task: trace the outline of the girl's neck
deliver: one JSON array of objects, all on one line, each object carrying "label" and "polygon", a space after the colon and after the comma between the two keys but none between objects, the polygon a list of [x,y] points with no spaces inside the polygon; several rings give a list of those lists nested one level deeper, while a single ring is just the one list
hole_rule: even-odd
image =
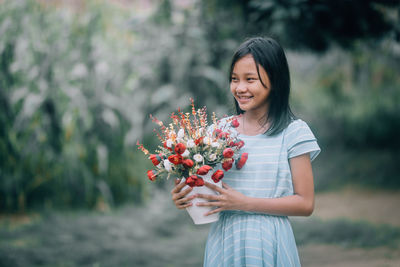
[{"label": "girl's neck", "polygon": [[266,124],[267,121],[266,112],[253,112],[247,111],[241,116],[243,116],[243,120],[247,123],[251,125],[257,125],[261,126]]},{"label": "girl's neck", "polygon": [[267,120],[266,113],[260,114],[253,113],[248,111],[241,115],[241,123],[239,129],[238,129],[242,134],[247,135],[255,135],[263,133],[267,131],[269,127],[269,124]]}]

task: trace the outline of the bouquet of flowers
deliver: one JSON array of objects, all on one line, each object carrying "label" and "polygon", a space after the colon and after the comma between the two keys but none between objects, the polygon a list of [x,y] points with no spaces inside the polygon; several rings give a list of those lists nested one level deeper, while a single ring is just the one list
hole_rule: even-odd
[{"label": "bouquet of flowers", "polygon": [[[215,113],[212,114],[212,119],[213,125],[209,126],[207,122],[207,116],[206,107],[196,110],[194,104],[193,99],[191,99],[192,113],[184,113],[178,110],[177,114],[173,113],[171,115],[172,122],[167,127],[159,120],[152,116],[150,116],[154,122],[160,126],[160,131],[155,130],[161,143],[156,151],[152,154],[141,144],[137,142],[138,147],[144,154],[148,155],[155,168],[146,172],[149,180],[154,181],[164,173],[168,179],[171,175],[184,178],[187,185],[193,187],[199,187],[204,185],[204,181],[202,177],[212,172],[211,178],[217,184],[224,176],[224,172],[232,168],[234,164],[237,169],[241,169],[246,162],[248,157],[247,153],[239,153],[240,148],[244,145],[243,141],[237,138],[237,132],[229,130],[238,127],[239,123],[236,117],[226,118],[223,122],[217,119]],[[215,171],[212,169],[221,163],[223,171],[219,168]]]}]

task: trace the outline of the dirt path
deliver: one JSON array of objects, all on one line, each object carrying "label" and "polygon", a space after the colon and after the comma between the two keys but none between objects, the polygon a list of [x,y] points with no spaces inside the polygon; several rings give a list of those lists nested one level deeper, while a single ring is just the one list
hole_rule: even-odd
[{"label": "dirt path", "polygon": [[324,245],[326,244],[317,245],[312,245],[300,246],[299,251],[303,267],[322,267],[320,266],[329,267],[396,267],[400,266],[400,250],[392,248],[378,248],[370,249],[348,248],[332,245]]},{"label": "dirt path", "polygon": [[[354,187],[348,187],[339,191],[322,193],[316,194],[316,200],[315,209],[312,217],[327,220],[342,218],[358,221],[364,221],[376,224],[385,224],[400,227],[400,192],[393,192],[361,189]],[[349,248],[335,245],[319,244],[310,244],[298,247],[303,267],[318,267],[322,266],[329,267],[400,267],[400,250],[397,248],[384,247],[363,249],[364,248]]]},{"label": "dirt path", "polygon": [[339,191],[317,194],[316,199],[315,210],[312,216],[318,217],[322,219],[346,218],[354,220],[364,220],[372,223],[383,224],[389,224],[395,226],[400,227],[400,214],[399,210],[400,204],[400,192],[369,190],[352,187],[348,187]]}]

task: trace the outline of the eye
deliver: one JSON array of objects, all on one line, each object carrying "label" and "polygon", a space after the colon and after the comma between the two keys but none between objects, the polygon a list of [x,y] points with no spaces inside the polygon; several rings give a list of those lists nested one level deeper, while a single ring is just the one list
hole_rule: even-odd
[{"label": "eye", "polygon": [[249,81],[255,81],[257,79],[253,77],[250,77],[246,79]]},{"label": "eye", "polygon": [[235,82],[239,80],[235,77],[231,77],[231,82]]}]

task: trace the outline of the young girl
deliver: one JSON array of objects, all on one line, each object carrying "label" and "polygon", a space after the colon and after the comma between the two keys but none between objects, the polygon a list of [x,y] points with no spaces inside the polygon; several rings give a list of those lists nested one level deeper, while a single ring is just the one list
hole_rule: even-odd
[{"label": "young girl", "polygon": [[233,56],[230,73],[230,89],[234,98],[240,124],[236,130],[246,145],[240,151],[249,153],[248,161],[241,170],[232,169],[225,173],[223,189],[206,182],[207,187],[214,189],[219,195],[198,195],[186,197],[191,188],[181,191],[185,184],[178,181],[171,192],[173,200],[178,209],[182,209],[192,205],[190,201],[195,197],[203,198],[210,201],[198,205],[215,207],[209,214],[220,212],[220,220],[212,224],[205,249],[204,266],[301,266],[291,226],[287,216],[310,216],[314,207],[314,188],[311,162],[319,153],[320,149],[312,132],[305,122],[294,117],[289,106],[290,76],[285,54],[281,46],[272,38],[251,38],[243,43]]}]

